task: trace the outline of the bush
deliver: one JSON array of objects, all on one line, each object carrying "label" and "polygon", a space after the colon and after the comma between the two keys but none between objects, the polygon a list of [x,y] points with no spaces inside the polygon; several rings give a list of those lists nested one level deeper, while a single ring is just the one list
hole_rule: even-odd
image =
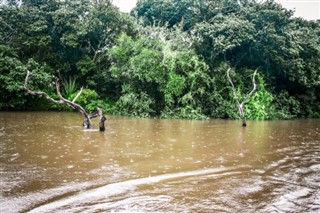
[{"label": "bush", "polygon": [[283,119],[291,119],[295,118],[299,116],[301,112],[301,107],[299,101],[294,97],[289,95],[287,91],[281,91],[276,97],[274,101],[275,108],[277,109],[276,116],[276,118]]},{"label": "bush", "polygon": [[148,96],[148,94],[141,92],[140,94],[132,93],[128,93],[120,97],[120,98],[117,103],[117,108],[119,109],[119,113],[125,115],[130,115],[142,117],[149,117],[154,113],[153,106],[156,102]]},{"label": "bush", "polygon": [[274,101],[274,97],[271,93],[266,90],[265,86],[265,82],[262,76],[258,74],[257,79],[258,89],[250,99],[248,103],[245,106],[246,119],[257,120],[264,120],[273,119],[277,117],[276,112],[273,101]]},{"label": "bush", "polygon": [[[96,91],[89,89],[83,89],[83,90],[80,96],[77,98],[76,103],[77,103],[86,109],[86,110],[91,111],[96,111],[97,104],[99,103],[99,98],[97,93],[96,92]],[[74,99],[78,93],[78,92],[74,93],[73,94],[70,100]],[[100,102],[102,103],[101,100]]]}]

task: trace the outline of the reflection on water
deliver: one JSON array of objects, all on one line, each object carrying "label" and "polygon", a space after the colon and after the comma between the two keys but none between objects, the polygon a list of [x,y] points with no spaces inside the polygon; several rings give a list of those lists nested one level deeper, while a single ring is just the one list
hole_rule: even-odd
[{"label": "reflection on water", "polygon": [[250,122],[248,128],[242,128],[239,121],[216,120],[206,121],[141,119],[118,117],[109,117],[106,131],[102,133],[96,130],[84,131],[81,127],[82,117],[75,113],[61,113],[34,112],[30,113],[0,113],[0,186],[1,190],[0,201],[0,212],[108,212],[112,211],[147,212],[159,211],[164,212],[320,212],[320,120],[309,120]]}]

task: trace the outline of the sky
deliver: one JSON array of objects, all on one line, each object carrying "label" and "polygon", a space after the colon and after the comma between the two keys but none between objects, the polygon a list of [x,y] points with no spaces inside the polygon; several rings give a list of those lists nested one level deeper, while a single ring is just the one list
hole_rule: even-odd
[{"label": "sky", "polygon": [[308,20],[313,20],[320,19],[320,0],[275,0],[276,2],[281,4],[285,7],[289,9],[294,9],[295,11],[294,16],[298,17],[302,17]]},{"label": "sky", "polygon": [[[281,4],[285,7],[289,9],[294,9],[295,11],[294,16],[301,17],[302,17],[308,20],[313,20],[320,19],[320,0],[275,0],[276,2]],[[113,0],[113,3],[118,7],[119,7],[120,11],[128,13],[135,5],[137,1],[138,0]]]},{"label": "sky", "polygon": [[113,4],[117,6],[118,8],[119,6],[120,11],[124,12],[129,13],[133,7],[135,7],[137,0],[113,0]]}]

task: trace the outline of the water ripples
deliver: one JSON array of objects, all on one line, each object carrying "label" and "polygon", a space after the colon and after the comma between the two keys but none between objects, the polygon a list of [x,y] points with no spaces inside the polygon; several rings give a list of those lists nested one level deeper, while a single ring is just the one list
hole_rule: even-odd
[{"label": "water ripples", "polygon": [[114,117],[108,121],[107,131],[103,133],[96,131],[83,131],[77,124],[83,121],[74,114],[44,113],[20,114],[22,120],[33,119],[33,123],[22,122],[19,128],[14,121],[18,120],[14,114],[9,114],[5,121],[0,117],[0,161],[1,212],[156,212],[309,212],[320,212],[320,133],[318,120],[263,122],[253,122],[246,128],[242,128],[237,121],[203,121],[143,119],[122,118]]}]

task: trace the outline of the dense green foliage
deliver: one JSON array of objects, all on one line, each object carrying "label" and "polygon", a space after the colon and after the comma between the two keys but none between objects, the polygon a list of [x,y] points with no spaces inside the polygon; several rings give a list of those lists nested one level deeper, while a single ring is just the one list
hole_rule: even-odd
[{"label": "dense green foliage", "polygon": [[22,88],[27,69],[32,71],[31,89],[44,91],[55,98],[54,75],[62,77],[62,94],[71,101],[83,85],[85,89],[76,102],[93,111],[97,105],[102,106],[108,113],[130,115],[146,117],[151,116],[198,119],[213,118],[238,118],[237,107],[226,74],[227,68],[232,68],[232,77],[239,97],[244,97],[252,88],[251,78],[254,70],[258,69],[257,83],[258,89],[245,108],[247,119],[289,119],[299,117],[320,117],[320,21],[307,21],[300,18],[294,18],[292,13],[273,1],[258,2],[251,0],[139,0],[131,15],[120,13],[109,0],[95,1],[88,0],[66,1],[51,0],[47,1],[24,0],[19,6],[13,0],[0,7],[0,63],[0,110],[41,109],[67,110],[65,107],[50,104],[45,100],[25,94]]}]

